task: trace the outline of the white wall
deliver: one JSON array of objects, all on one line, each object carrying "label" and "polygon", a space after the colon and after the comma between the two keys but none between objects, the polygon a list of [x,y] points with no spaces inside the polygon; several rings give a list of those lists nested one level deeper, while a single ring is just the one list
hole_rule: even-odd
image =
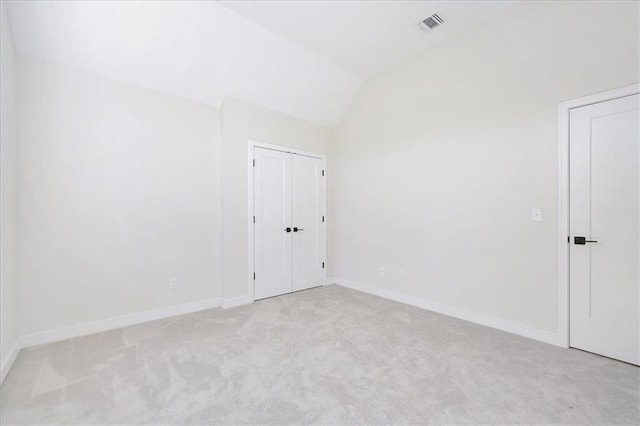
[{"label": "white wall", "polygon": [[[219,111],[215,108],[40,61],[18,57],[18,103],[20,223],[19,290],[20,334],[27,334],[220,296],[219,137]],[[179,287],[176,291],[169,288],[170,277],[178,278]]]},{"label": "white wall", "polygon": [[18,271],[17,257],[18,249],[17,231],[18,227],[17,162],[16,129],[16,74],[15,53],[11,30],[4,2],[0,4],[1,26],[1,42],[0,51],[1,57],[0,86],[1,108],[0,127],[1,131],[0,140],[0,168],[1,172],[0,207],[0,237],[1,241],[0,250],[0,364],[4,366],[18,337],[17,299]]},{"label": "white wall", "polygon": [[[16,128],[4,124],[16,119],[10,103],[15,94],[9,34],[3,16],[2,125],[2,358],[6,356],[5,342],[15,342],[16,292],[21,335],[214,297],[234,298],[248,296],[248,140],[278,144],[329,155],[329,273],[336,276],[555,332],[557,324],[557,102],[638,81],[638,3],[523,3],[367,83],[336,134],[330,129],[226,97],[221,110],[36,60],[17,57],[17,134],[20,140],[16,154]],[[20,224],[19,266],[20,286],[16,291],[17,273],[4,265],[15,263],[16,233],[15,184],[10,181],[18,173]],[[531,207],[543,208],[543,223],[529,222]],[[179,279],[179,290],[168,289],[171,276]]]},{"label": "white wall", "polygon": [[[222,193],[223,261],[223,297],[227,299],[249,295],[248,290],[248,148],[249,140],[297,148],[303,150],[329,155],[333,139],[333,129],[314,124],[273,111],[259,107],[230,98],[225,98],[222,107],[222,179],[223,189]],[[331,256],[327,265],[331,268]]]},{"label": "white wall", "polygon": [[[558,325],[557,215],[558,211],[558,129],[557,114],[558,102],[636,82],[639,78],[638,2],[524,2],[411,60],[367,82],[336,134],[334,204],[335,276],[555,333]],[[543,222],[530,222],[530,209],[543,208]],[[385,275],[379,275],[378,266],[385,266]]]}]

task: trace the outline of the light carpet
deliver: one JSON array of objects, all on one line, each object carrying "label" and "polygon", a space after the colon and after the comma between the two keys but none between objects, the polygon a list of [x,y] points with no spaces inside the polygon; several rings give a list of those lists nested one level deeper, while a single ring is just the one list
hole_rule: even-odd
[{"label": "light carpet", "polygon": [[640,375],[637,367],[576,350],[564,349],[340,287],[330,286],[274,298],[230,310],[215,309],[23,350],[0,390],[0,419],[3,424],[275,424],[323,423],[328,424],[640,424]]}]

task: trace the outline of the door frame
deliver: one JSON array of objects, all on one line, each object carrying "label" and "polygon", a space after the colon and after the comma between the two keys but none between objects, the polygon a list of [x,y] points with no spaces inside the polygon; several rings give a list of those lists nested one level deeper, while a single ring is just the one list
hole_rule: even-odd
[{"label": "door frame", "polygon": [[569,268],[570,233],[569,224],[569,145],[570,137],[569,130],[571,109],[634,95],[640,93],[640,83],[635,83],[630,85],[559,103],[559,168],[558,172],[559,186],[558,223],[559,227],[558,242],[558,269],[559,273],[558,280],[559,322],[558,326],[560,342],[566,348],[570,348],[570,318],[569,305],[570,301],[569,288],[570,283]]},{"label": "door frame", "polygon": [[261,148],[318,158],[322,161],[323,170],[325,170],[325,191],[323,203],[325,214],[324,232],[325,234],[323,251],[325,258],[325,281],[327,276],[328,266],[328,224],[329,220],[328,213],[327,155],[291,147],[261,142],[254,140],[248,140],[248,205],[247,216],[248,238],[248,265],[247,272],[248,292],[251,302],[255,301],[254,281],[253,277],[254,271],[254,228],[253,224],[254,208],[254,169],[253,165],[254,155],[254,148]]}]

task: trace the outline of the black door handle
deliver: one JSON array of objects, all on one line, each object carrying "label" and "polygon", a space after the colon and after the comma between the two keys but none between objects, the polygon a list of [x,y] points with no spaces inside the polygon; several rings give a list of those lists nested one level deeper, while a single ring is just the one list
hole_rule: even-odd
[{"label": "black door handle", "polygon": [[304,229],[296,227],[294,227],[293,229],[293,233],[294,232],[304,231]]},{"label": "black door handle", "polygon": [[584,245],[587,243],[596,243],[599,241],[595,240],[586,240],[586,237],[580,236],[575,236],[574,239],[574,244],[579,245]]},{"label": "black door handle", "polygon": [[285,232],[289,233],[290,231],[291,233],[291,228],[289,227],[288,226],[285,230]]}]

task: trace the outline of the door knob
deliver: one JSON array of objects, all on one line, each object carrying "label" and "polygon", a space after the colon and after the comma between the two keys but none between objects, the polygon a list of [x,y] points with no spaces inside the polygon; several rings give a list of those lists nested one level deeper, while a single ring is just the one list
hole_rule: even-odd
[{"label": "door knob", "polygon": [[304,231],[304,229],[296,227],[294,227],[293,230],[293,232]]},{"label": "door knob", "polygon": [[290,231],[291,233],[291,229],[292,228],[289,227],[285,228],[285,232],[289,233]]},{"label": "door knob", "polygon": [[586,240],[586,237],[582,236],[575,236],[574,239],[574,244],[579,245],[584,245],[587,243],[596,243],[599,241],[595,240]]}]

